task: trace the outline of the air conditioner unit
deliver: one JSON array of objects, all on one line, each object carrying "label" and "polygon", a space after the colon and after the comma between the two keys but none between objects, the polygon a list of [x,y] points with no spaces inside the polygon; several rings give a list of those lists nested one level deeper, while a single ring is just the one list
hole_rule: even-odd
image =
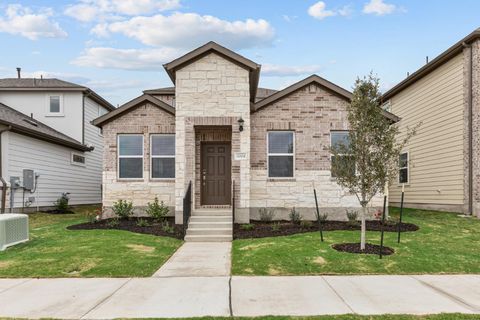
[{"label": "air conditioner unit", "polygon": [[8,247],[20,243],[25,242],[29,240],[28,215],[24,214],[0,214],[0,251],[4,250]]}]

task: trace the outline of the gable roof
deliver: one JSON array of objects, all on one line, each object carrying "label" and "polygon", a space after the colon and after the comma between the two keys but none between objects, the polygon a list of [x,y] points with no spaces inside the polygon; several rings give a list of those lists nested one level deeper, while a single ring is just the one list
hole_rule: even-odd
[{"label": "gable roof", "polygon": [[[351,101],[352,97],[352,93],[349,91],[319,76],[314,74],[286,88],[275,93],[256,103],[251,105],[251,111],[255,112],[273,103],[298,90],[310,84],[315,83],[349,102]],[[401,119],[389,112],[382,109],[382,114],[388,119],[394,123],[399,121]]]},{"label": "gable roof", "polygon": [[175,108],[164,102],[148,94],[144,94],[132,100],[117,108],[113,111],[95,119],[92,122],[93,125],[100,127],[109,122],[120,116],[128,111],[145,103],[148,102],[161,109],[175,116]]},{"label": "gable roof", "polygon": [[115,107],[102,97],[92,90],[87,87],[62,80],[54,78],[43,78],[39,79],[33,78],[5,78],[0,80],[0,91],[46,91],[50,90],[55,91],[79,91],[84,93],[84,94],[110,111],[115,110]]},{"label": "gable roof", "polygon": [[248,70],[249,72],[250,92],[250,96],[252,103],[255,99],[255,98],[259,80],[261,65],[258,64],[226,48],[212,41],[210,41],[204,45],[164,65],[164,67],[173,83],[175,83],[175,74],[177,70],[203,57],[212,52],[213,52],[238,65]]},{"label": "gable roof", "polygon": [[81,151],[92,151],[94,147],[89,147],[70,137],[33,118],[14,109],[0,102],[0,124],[8,126],[10,131],[35,138]]},{"label": "gable roof", "polygon": [[439,67],[463,51],[464,46],[469,44],[477,39],[480,39],[480,28],[478,28],[461,40],[452,46],[435,58],[402,81],[386,92],[383,96],[384,101],[388,100],[398,93],[411,85]]}]

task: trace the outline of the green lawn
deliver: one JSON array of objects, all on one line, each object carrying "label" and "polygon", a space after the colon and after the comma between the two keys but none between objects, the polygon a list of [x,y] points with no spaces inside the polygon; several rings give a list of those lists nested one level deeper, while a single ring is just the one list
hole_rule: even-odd
[{"label": "green lawn", "polygon": [[[300,317],[280,316],[272,316],[248,318],[249,317],[213,317],[191,318],[180,318],[177,320],[250,320],[468,320],[479,319],[480,315],[454,314],[422,315],[424,316],[416,315],[383,315],[367,316],[347,314],[349,315],[319,316]],[[154,320],[154,318],[149,319]]]},{"label": "green lawn", "polygon": [[0,277],[139,277],[152,275],[174,252],[181,245],[182,241],[171,238],[140,234],[117,230],[66,230],[67,226],[86,221],[86,213],[94,208],[90,207],[77,210],[75,214],[58,215],[41,213],[30,214],[30,241],[10,248],[0,253]]},{"label": "green lawn", "polygon": [[[347,242],[359,242],[360,235],[359,231],[340,231],[324,232],[325,242],[321,244],[319,233],[307,233],[281,237],[235,240],[233,244],[232,255],[232,273],[238,275],[289,275],[312,274],[388,274],[459,273],[480,273],[480,220],[475,218],[462,218],[452,213],[406,209],[404,213],[404,222],[410,222],[418,225],[420,230],[413,232],[402,233],[402,243],[397,245],[395,233],[385,233],[385,245],[394,248],[396,252],[392,255],[384,257],[381,261],[376,255],[361,255],[338,252],[331,248],[331,244]],[[367,232],[367,242],[379,244],[380,232]],[[396,218],[399,208],[391,208],[392,217]]]}]

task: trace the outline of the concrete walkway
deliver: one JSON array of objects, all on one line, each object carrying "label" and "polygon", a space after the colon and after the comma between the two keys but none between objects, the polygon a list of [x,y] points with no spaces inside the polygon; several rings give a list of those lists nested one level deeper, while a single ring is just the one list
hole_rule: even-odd
[{"label": "concrete walkway", "polygon": [[480,275],[445,275],[425,276],[321,276],[277,277],[170,277],[121,279],[0,279],[0,317],[86,319],[166,317],[227,316],[301,315],[344,314],[350,313],[365,314],[398,314],[465,313],[480,313]]},{"label": "concrete walkway", "polygon": [[185,242],[172,256],[152,277],[188,277],[193,276],[197,277],[212,276],[229,276],[231,267],[231,242]]}]

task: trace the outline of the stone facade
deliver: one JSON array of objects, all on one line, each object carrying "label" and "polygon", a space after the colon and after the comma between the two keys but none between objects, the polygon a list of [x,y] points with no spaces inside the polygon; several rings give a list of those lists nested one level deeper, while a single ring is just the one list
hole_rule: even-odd
[{"label": "stone facade", "polygon": [[[195,180],[195,127],[204,126],[226,126],[231,128],[232,136],[232,155],[236,152],[243,152],[248,153],[250,149],[250,98],[249,71],[215,53],[210,53],[176,71],[175,95],[176,101],[176,163],[175,202],[176,222],[181,224],[183,213],[183,198],[189,182]],[[239,190],[237,212],[248,211],[250,191],[250,166],[248,160],[232,160],[232,179],[236,181]],[[241,117],[244,121],[244,132],[238,132],[238,121]],[[193,184],[194,194],[198,192]]]},{"label": "stone facade", "polygon": [[[251,191],[250,210],[251,218],[257,218],[259,208],[273,208],[277,213],[276,219],[287,219],[290,208],[294,207],[299,210],[306,219],[314,219],[315,202],[312,189],[316,188],[319,205],[324,212],[328,212],[330,217],[345,218],[345,208],[359,208],[359,203],[356,197],[342,190],[331,176],[330,169],[330,131],[348,130],[348,125],[346,108],[349,102],[345,99],[327,90],[316,84],[311,84],[252,114],[251,183]],[[267,133],[272,130],[292,130],[295,134],[295,170],[293,178],[275,179],[268,178],[267,169]],[[380,206],[382,199],[379,197],[372,200],[371,206]]]},{"label": "stone facade", "polygon": [[[152,202],[156,197],[170,207],[173,216],[175,201],[174,194],[175,179],[161,181],[150,178],[150,135],[158,133],[166,133],[170,134],[175,133],[175,117],[153,105],[147,103],[138,107],[131,111],[107,123],[103,128],[104,146],[103,169],[103,205],[107,213],[109,212],[113,203],[121,199],[132,201],[136,209],[136,214],[141,214],[148,202]],[[143,134],[144,138],[144,170],[143,179],[127,180],[118,179],[117,168],[117,138],[119,134]]]}]

